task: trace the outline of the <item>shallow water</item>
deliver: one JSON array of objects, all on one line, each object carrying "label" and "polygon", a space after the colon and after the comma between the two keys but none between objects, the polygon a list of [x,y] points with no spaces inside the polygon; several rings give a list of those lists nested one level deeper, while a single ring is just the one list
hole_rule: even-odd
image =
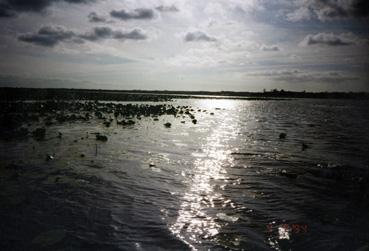
[{"label": "shallow water", "polygon": [[[5,250],[237,250],[356,250],[369,248],[369,164],[368,101],[338,100],[241,101],[236,100],[185,99],[168,102],[174,105],[191,105],[196,112],[197,125],[187,118],[183,124],[180,118],[164,115],[154,122],[152,118],[144,118],[131,127],[113,126],[106,128],[95,121],[57,124],[48,127],[45,141],[36,141],[32,139],[0,141],[0,249]],[[107,142],[95,141],[95,132],[102,132],[109,137]],[[287,133],[286,139],[278,139],[281,132]],[[46,161],[45,154],[53,155],[54,159]],[[171,128],[163,127],[166,122],[172,122]],[[63,132],[62,139],[57,138],[57,132]]]}]

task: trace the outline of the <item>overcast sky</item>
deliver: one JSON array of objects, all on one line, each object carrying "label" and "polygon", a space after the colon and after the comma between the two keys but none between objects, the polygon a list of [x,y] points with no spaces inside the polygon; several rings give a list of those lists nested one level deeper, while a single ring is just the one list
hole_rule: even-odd
[{"label": "overcast sky", "polygon": [[0,0],[0,86],[125,89],[209,90],[260,91],[275,88],[289,90],[325,91],[369,91],[369,0],[176,0]]}]

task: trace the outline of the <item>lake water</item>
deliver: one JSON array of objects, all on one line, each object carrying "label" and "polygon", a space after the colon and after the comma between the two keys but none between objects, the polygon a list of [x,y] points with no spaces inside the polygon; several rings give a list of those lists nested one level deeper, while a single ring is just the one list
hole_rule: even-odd
[{"label": "lake water", "polygon": [[[47,127],[46,140],[38,141],[32,139],[0,141],[0,250],[9,250],[326,250],[369,250],[369,122],[368,101],[346,100],[300,100],[266,101],[195,99],[180,99],[167,103],[192,106],[198,123],[194,124],[188,119],[176,118],[168,115],[160,116],[158,121],[148,118],[137,121],[134,126],[124,127],[114,124],[107,128],[96,121],[56,124]],[[107,142],[95,141],[95,132],[102,132],[109,137]],[[162,125],[167,121],[172,124],[169,129]],[[64,135],[61,139],[55,137],[59,131]],[[45,160],[46,154],[53,156],[52,160]],[[279,139],[280,133],[287,133],[285,138]]]}]

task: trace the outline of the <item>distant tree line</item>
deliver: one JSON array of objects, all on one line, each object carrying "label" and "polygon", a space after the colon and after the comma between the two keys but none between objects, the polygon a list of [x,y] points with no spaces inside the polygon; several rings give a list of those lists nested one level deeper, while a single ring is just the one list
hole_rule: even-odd
[{"label": "distant tree line", "polygon": [[330,99],[369,99],[369,92],[313,92],[299,91],[301,92],[273,89],[268,91],[264,89],[262,92],[246,92],[224,91],[217,92],[203,91],[180,91],[158,90],[109,90],[87,89],[69,89],[47,88],[10,88],[4,87],[0,89],[0,100],[49,100],[53,99],[76,100],[105,100],[128,101],[132,100],[139,101],[163,101],[174,98],[200,98],[203,96],[207,96],[211,98],[225,98],[223,97],[246,99],[269,99],[292,98],[307,98]]}]

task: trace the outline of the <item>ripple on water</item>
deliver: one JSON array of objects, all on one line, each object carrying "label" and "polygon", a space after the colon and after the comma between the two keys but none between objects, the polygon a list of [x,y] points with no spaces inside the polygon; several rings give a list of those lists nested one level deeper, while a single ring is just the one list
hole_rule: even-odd
[{"label": "ripple on water", "polygon": [[[39,248],[52,249],[67,247],[72,249],[131,250],[197,250],[217,249],[252,250],[350,250],[365,249],[369,238],[367,228],[369,222],[368,209],[368,136],[366,127],[369,117],[363,116],[368,105],[344,103],[350,101],[337,101],[337,107],[321,100],[289,101],[177,100],[171,104],[192,105],[198,123],[194,124],[188,119],[181,124],[182,118],[164,117],[156,124],[150,119],[142,118],[131,128],[111,125],[108,129],[95,122],[55,125],[48,127],[45,141],[25,140],[1,141],[0,148],[1,163],[0,168],[0,214],[2,221],[0,240],[2,249],[18,245],[19,249],[30,250]],[[110,139],[106,142],[97,142],[91,133],[102,131]],[[54,156],[53,160],[45,161],[45,154]],[[310,147],[302,150],[301,143],[306,142]],[[278,139],[281,132],[286,133],[286,139]],[[162,125],[170,120],[171,129]],[[344,115],[341,110],[343,104],[348,112]],[[60,130],[63,135],[62,140],[56,137]],[[311,109],[318,104],[320,109]]]}]

